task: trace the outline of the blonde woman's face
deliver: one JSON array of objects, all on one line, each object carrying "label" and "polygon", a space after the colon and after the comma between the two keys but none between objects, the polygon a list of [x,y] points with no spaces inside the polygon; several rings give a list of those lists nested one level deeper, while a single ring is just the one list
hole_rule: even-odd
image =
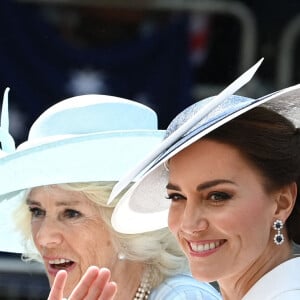
[{"label": "blonde woman's face", "polygon": [[64,297],[68,296],[89,266],[93,265],[111,268],[116,260],[116,253],[111,242],[111,238],[110,234],[101,218],[99,211],[94,203],[89,200],[82,194],[78,192],[64,190],[56,186],[46,187],[34,188],[29,195],[27,202],[31,215],[31,226],[34,243],[41,255],[46,269],[50,284],[52,284],[56,274],[59,270],[63,269],[68,272],[68,277]]}]

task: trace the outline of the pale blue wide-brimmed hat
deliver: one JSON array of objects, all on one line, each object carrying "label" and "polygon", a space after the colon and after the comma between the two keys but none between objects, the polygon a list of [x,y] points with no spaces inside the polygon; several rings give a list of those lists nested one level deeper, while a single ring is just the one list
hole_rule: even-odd
[{"label": "pale blue wide-brimmed hat", "polygon": [[120,192],[132,182],[135,181],[131,188],[122,196],[114,210],[112,217],[112,224],[115,230],[124,233],[130,234],[151,231],[167,227],[167,220],[169,205],[170,202],[165,199],[166,193],[166,187],[168,180],[168,172],[164,165],[170,158],[207,134],[224,124],[244,113],[258,106],[263,105],[268,107],[278,112],[286,117],[299,127],[300,123],[300,84],[281,90],[260,98],[254,99],[230,94],[232,91],[236,90],[244,84],[243,77],[248,72],[253,75],[252,68],[244,74],[218,95],[200,101],[187,108],[174,119],[166,130],[166,137],[142,162],[137,164],[131,171],[121,178],[114,188],[108,202],[112,201]]},{"label": "pale blue wide-brimmed hat", "polygon": [[13,139],[8,131],[8,115],[7,90],[3,102],[0,132],[1,149],[0,156],[0,207],[0,251],[23,252],[23,246],[18,242],[19,236],[12,230],[14,221],[11,213],[24,194],[24,190],[39,186],[54,184],[65,183],[99,181],[117,181],[133,166],[144,158],[162,139],[164,134],[164,130],[158,130],[158,121],[156,113],[148,107],[140,103],[116,97],[103,95],[84,95],[70,98],[53,105],[39,116],[30,129],[28,139],[15,149]]}]

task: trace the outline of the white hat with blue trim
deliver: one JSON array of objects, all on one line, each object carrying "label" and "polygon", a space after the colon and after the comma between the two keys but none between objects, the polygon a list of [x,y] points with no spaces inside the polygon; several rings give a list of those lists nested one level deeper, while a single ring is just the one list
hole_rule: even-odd
[{"label": "white hat with blue trim", "polygon": [[15,143],[8,131],[8,98],[6,89],[3,103],[0,132],[1,151],[0,160],[0,198],[2,202],[0,206],[0,251],[22,252],[23,248],[19,241],[19,237],[13,230],[13,219],[12,210],[20,200],[24,190],[39,186],[64,183],[100,181],[118,181],[127,171],[146,156],[162,139],[164,134],[164,130],[158,130],[158,122],[156,113],[148,107],[140,103],[116,97],[103,95],[84,95],[70,98],[53,105],[39,116],[30,129],[28,139],[15,149]]}]

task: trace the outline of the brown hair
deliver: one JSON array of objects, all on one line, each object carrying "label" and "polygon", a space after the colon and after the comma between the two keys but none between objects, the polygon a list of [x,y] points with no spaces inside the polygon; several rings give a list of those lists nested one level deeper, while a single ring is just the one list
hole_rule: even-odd
[{"label": "brown hair", "polygon": [[[256,107],[208,134],[206,137],[235,147],[241,152],[243,156],[259,170],[266,182],[266,189],[276,189],[293,182],[297,182],[298,191],[300,190],[300,130],[294,126],[291,122],[279,114],[264,107]],[[286,223],[289,238],[300,245],[300,193],[298,192],[295,206]]]}]

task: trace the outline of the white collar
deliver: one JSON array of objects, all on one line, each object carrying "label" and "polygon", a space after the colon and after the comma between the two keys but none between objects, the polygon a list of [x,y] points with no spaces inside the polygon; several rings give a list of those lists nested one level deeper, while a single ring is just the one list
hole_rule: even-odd
[{"label": "white collar", "polygon": [[266,300],[271,299],[280,293],[280,292],[292,290],[300,290],[300,257],[296,257],[289,260],[279,265],[269,272],[262,277],[248,292],[242,299],[243,300],[262,299]]}]

